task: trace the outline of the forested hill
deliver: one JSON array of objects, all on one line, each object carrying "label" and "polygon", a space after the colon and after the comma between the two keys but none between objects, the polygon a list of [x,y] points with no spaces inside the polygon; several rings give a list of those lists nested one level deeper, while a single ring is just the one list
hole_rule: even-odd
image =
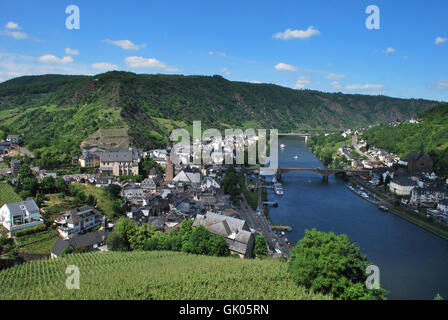
[{"label": "forested hill", "polygon": [[422,142],[425,147],[425,151],[430,154],[434,161],[434,169],[439,175],[448,176],[448,104],[445,103],[427,110],[418,116],[421,122],[417,124],[403,123],[398,126],[382,125],[368,130],[364,133],[364,137],[370,144],[397,154],[405,158],[412,152],[419,153]]},{"label": "forested hill", "polygon": [[276,128],[282,131],[305,130],[312,131],[340,129],[400,119],[406,119],[438,103],[433,101],[398,99],[381,96],[349,95],[338,93],[332,94],[308,90],[295,90],[270,84],[255,84],[229,81],[219,76],[139,75],[127,72],[110,72],[94,76],[74,76],[52,75],[20,77],[0,84],[0,121],[3,131],[25,134],[25,142],[33,151],[63,154],[67,157],[78,152],[79,143],[99,128],[122,126],[129,126],[129,133],[134,143],[143,147],[161,146],[166,143],[166,137],[173,128],[191,126],[193,120],[201,120],[203,127],[214,127],[220,129],[231,127]]}]

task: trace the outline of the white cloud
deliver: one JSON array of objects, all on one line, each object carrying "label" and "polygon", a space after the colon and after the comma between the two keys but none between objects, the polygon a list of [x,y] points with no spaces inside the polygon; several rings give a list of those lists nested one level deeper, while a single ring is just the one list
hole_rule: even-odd
[{"label": "white cloud", "polygon": [[71,55],[79,55],[79,51],[75,49],[67,48],[66,47],[65,52],[66,54]]},{"label": "white cloud", "polygon": [[224,52],[219,52],[209,51],[209,53],[208,51],[209,55],[215,55],[222,56],[226,56],[226,53]]},{"label": "white cloud", "polygon": [[18,31],[4,30],[0,30],[0,34],[3,35],[10,36],[14,38],[19,40],[26,39],[28,38],[28,34],[27,34],[24,32]]},{"label": "white cloud", "polygon": [[12,22],[8,22],[5,26],[5,28],[9,29],[13,29],[16,30],[20,29],[20,27],[17,23],[10,21]]},{"label": "white cloud", "polygon": [[125,50],[139,50],[146,47],[146,44],[138,45],[134,44],[132,41],[128,40],[115,40],[105,39],[103,42],[113,45],[119,46],[120,47]]},{"label": "white cloud", "polygon": [[230,75],[231,74],[229,70],[226,68],[221,68],[220,71],[226,75]]},{"label": "white cloud", "polygon": [[347,90],[367,90],[378,89],[382,89],[384,86],[380,84],[368,84],[360,85],[356,84],[354,85],[348,85],[344,88]]},{"label": "white cloud", "polygon": [[152,58],[147,58],[136,56],[131,56],[125,58],[126,65],[131,68],[138,69],[150,69],[163,70],[169,72],[176,72],[181,71],[181,69],[174,67],[169,67],[164,63],[156,59]]},{"label": "white cloud", "polygon": [[446,38],[441,37],[437,37],[435,40],[435,44],[438,45],[447,41],[448,39]]},{"label": "white cloud", "polygon": [[387,54],[392,53],[394,53],[396,50],[394,48],[390,47],[385,50],[383,52]]},{"label": "white cloud", "polygon": [[275,65],[275,69],[279,71],[288,71],[293,72],[298,71],[298,68],[292,65],[287,64],[283,63],[277,63],[279,64]]},{"label": "white cloud", "polygon": [[3,81],[20,76],[31,75],[54,74],[82,74],[91,75],[95,74],[90,66],[80,63],[68,63],[64,64],[60,63],[40,63],[37,58],[38,57],[16,54],[9,53],[2,51],[4,52],[0,52],[0,81]]},{"label": "white cloud", "polygon": [[118,68],[118,66],[117,65],[105,62],[98,62],[100,63],[95,63],[91,64],[91,66],[92,68],[100,71],[104,71],[117,70]]},{"label": "white cloud", "polygon": [[311,26],[306,29],[308,30],[299,30],[297,29],[293,30],[288,28],[286,31],[277,33],[278,34],[273,35],[273,37],[277,39],[288,40],[297,38],[302,39],[307,39],[313,36],[321,34],[320,33],[320,31],[319,31],[312,26]]},{"label": "white cloud", "polygon": [[338,80],[346,77],[346,75],[342,74],[337,74],[331,73],[326,76],[326,79],[331,80]]},{"label": "white cloud", "polygon": [[448,90],[448,80],[441,80],[436,84],[435,88],[439,90]]},{"label": "white cloud", "polygon": [[337,81],[333,81],[331,84],[334,89],[342,89],[342,85]]},{"label": "white cloud", "polygon": [[251,81],[250,82],[250,83],[257,84],[261,84],[262,82],[257,80],[253,80]]},{"label": "white cloud", "polygon": [[304,88],[311,82],[309,77],[301,76],[294,85],[293,88],[296,89],[302,89]]},{"label": "white cloud", "polygon": [[59,58],[55,56],[50,54],[45,54],[47,55],[40,56],[37,60],[40,62],[50,64],[63,64],[70,63],[74,61],[72,57],[70,56],[66,56],[62,58]]}]

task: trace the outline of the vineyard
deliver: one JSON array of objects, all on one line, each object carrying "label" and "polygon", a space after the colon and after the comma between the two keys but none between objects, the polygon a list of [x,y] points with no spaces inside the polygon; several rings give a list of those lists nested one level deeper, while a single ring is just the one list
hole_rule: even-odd
[{"label": "vineyard", "polygon": [[[287,272],[287,263],[271,260],[245,260],[204,256],[198,256],[175,252],[116,252],[76,254],[52,260],[37,260],[0,271],[0,299],[101,299],[117,299],[121,300],[134,299],[142,300],[155,299],[179,300],[188,299],[215,299],[222,300],[233,299],[237,300],[254,299],[292,299],[296,300],[311,299],[328,299],[328,297],[307,292],[304,288],[296,286]],[[68,276],[65,272],[67,265],[76,265],[80,271],[80,290],[67,290],[65,283]]]},{"label": "vineyard", "polygon": [[0,183],[0,207],[4,205],[5,203],[9,203],[22,201],[22,200],[15,192],[13,188],[9,185],[5,183]]}]

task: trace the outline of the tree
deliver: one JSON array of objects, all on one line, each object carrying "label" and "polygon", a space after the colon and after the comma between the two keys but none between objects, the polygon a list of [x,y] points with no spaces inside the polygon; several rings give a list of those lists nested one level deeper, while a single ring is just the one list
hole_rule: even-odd
[{"label": "tree", "polygon": [[128,249],[124,240],[117,232],[112,232],[108,235],[107,239],[107,243],[108,249],[112,250],[113,251],[128,251]]},{"label": "tree", "polygon": [[438,301],[444,300],[442,296],[439,294],[437,294],[434,299],[435,300],[440,300]]},{"label": "tree", "polygon": [[91,194],[89,194],[87,198],[86,203],[90,206],[95,207],[97,203],[97,201],[95,197]]},{"label": "tree", "polygon": [[300,240],[298,244],[292,248],[288,269],[296,283],[314,291],[332,295],[337,299],[385,299],[385,289],[369,290],[365,287],[364,283],[367,278],[366,269],[370,264],[367,259],[366,255],[361,254],[360,249],[356,244],[351,244],[346,235],[336,235],[332,232],[329,233],[319,232],[314,229],[310,231],[306,230],[304,238]]},{"label": "tree", "polygon": [[134,236],[137,230],[137,225],[131,220],[127,218],[121,217],[116,223],[114,227],[114,232],[115,232],[123,239],[125,247],[130,251],[131,247],[130,240],[132,236]]},{"label": "tree", "polygon": [[120,198],[121,188],[120,186],[113,184],[109,184],[105,189],[105,190],[109,196],[111,200],[115,200]]},{"label": "tree", "polygon": [[47,176],[40,182],[39,187],[41,189],[43,193],[47,194],[54,193],[56,190],[56,186],[55,179],[51,176]]},{"label": "tree", "polygon": [[112,210],[114,211],[114,215],[115,217],[119,217],[123,215],[124,215],[125,211],[123,207],[123,205],[122,201],[117,199],[117,200],[114,201],[112,205]]},{"label": "tree", "polygon": [[266,239],[261,235],[257,235],[255,239],[254,254],[257,256],[267,256],[267,246]]},{"label": "tree", "polygon": [[55,187],[58,192],[62,193],[67,194],[69,189],[68,190],[68,186],[64,179],[62,177],[58,177],[55,182]]},{"label": "tree", "polygon": [[154,226],[150,227],[148,224],[144,224],[139,227],[136,227],[133,234],[129,236],[129,240],[130,246],[132,250],[145,250],[145,247],[147,240],[151,238],[155,233],[155,228]]},{"label": "tree", "polygon": [[44,197],[38,192],[36,195],[35,201],[38,207],[42,207],[40,206],[42,205],[44,201]]}]

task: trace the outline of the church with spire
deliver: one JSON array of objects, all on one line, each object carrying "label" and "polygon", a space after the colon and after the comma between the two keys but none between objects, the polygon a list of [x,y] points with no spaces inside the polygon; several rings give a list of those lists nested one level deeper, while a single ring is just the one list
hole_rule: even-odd
[{"label": "church with spire", "polygon": [[416,171],[427,172],[432,172],[433,170],[433,166],[434,164],[432,159],[429,155],[425,153],[424,147],[423,143],[420,148],[420,152],[419,154],[415,153],[410,153],[408,157],[408,168],[411,174],[415,173]]}]

